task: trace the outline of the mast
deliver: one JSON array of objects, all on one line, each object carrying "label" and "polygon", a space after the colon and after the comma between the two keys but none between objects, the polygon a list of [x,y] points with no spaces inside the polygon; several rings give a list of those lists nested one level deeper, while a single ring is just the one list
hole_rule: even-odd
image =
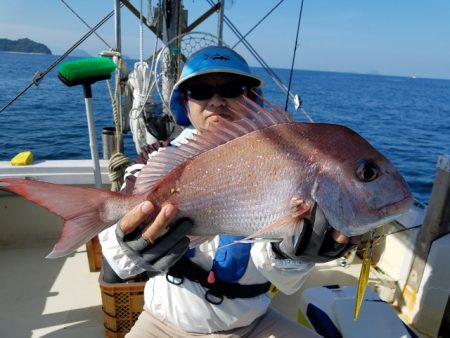
[{"label": "mast", "polygon": [[[181,43],[180,39],[173,39],[182,33],[186,25],[184,20],[185,16],[183,9],[182,0],[167,0],[162,2],[162,39],[167,48],[164,48],[162,57],[163,63],[162,71],[163,75],[162,98],[164,102],[169,102],[170,98],[170,94],[175,82],[178,77],[181,53]],[[163,107],[165,113],[169,115],[168,106]]]},{"label": "mast", "polygon": [[115,33],[116,51],[120,53],[121,53],[121,19],[120,4],[120,0],[114,0],[114,8],[115,28]]},{"label": "mast", "polygon": [[223,37],[223,24],[225,5],[225,0],[219,0],[220,8],[218,14],[218,27],[217,31],[218,41],[218,46],[220,46],[222,45]]}]

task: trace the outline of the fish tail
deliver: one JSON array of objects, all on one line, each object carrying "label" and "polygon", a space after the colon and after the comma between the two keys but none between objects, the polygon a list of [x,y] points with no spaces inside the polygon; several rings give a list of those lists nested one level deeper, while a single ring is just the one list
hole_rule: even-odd
[{"label": "fish tail", "polygon": [[31,180],[19,179],[0,179],[0,188],[17,194],[47,209],[51,212],[59,216],[64,220],[64,224],[60,237],[53,250],[46,258],[55,258],[65,256],[71,253],[92,238],[101,231],[114,223],[122,216],[120,210],[122,205],[126,205],[129,203],[114,203],[114,201],[125,202],[126,196],[110,191],[92,188],[87,188],[55,184]]}]

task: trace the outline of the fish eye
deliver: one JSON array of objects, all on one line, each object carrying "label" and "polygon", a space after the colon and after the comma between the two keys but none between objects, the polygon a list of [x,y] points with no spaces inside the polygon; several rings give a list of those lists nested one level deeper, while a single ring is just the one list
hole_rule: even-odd
[{"label": "fish eye", "polygon": [[364,182],[369,182],[374,180],[378,177],[380,173],[380,169],[379,167],[374,161],[370,160],[363,160],[358,166],[356,170],[356,174],[357,178]]}]

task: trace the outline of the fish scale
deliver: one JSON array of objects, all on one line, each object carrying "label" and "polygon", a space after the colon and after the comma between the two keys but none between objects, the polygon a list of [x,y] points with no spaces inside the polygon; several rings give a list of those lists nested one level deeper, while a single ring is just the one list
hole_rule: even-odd
[{"label": "fish scale", "polygon": [[[242,234],[242,226],[246,227],[245,232],[252,233],[260,229],[262,225],[269,224],[281,217],[289,214],[291,208],[289,202],[294,193],[294,187],[292,178],[286,181],[283,177],[293,177],[292,160],[285,153],[273,152],[271,138],[263,137],[264,133],[254,133],[239,142],[247,142],[251,147],[251,153],[247,147],[242,147],[238,144],[229,144],[225,147],[217,148],[196,158],[195,163],[188,164],[196,167],[186,171],[174,187],[178,192],[169,199],[179,208],[181,216],[190,216],[193,220],[195,225],[193,235],[210,235],[220,232],[224,232]],[[233,174],[224,176],[225,168],[233,168]],[[241,225],[236,230],[236,224]],[[274,236],[270,232],[267,236]]]},{"label": "fish scale", "polygon": [[[229,107],[241,118],[236,121],[223,120],[196,134],[185,144],[175,147],[168,147],[157,153],[140,172],[132,195],[127,195],[91,188],[72,187],[19,179],[0,179],[0,188],[19,194],[65,219],[62,234],[49,257],[59,257],[67,255],[101,231],[115,223],[132,208],[147,199],[153,203],[157,213],[166,202],[172,202],[179,210],[178,218],[189,217],[195,222],[191,235],[208,236],[218,234],[234,234],[248,237],[283,238],[295,234],[301,221],[317,203],[332,227],[348,237],[363,234],[399,216],[409,208],[413,200],[408,186],[400,174],[389,161],[358,134],[346,127],[330,124],[293,122],[287,113],[276,107],[262,108],[249,99]],[[298,202],[295,208],[291,202],[293,198]]]}]

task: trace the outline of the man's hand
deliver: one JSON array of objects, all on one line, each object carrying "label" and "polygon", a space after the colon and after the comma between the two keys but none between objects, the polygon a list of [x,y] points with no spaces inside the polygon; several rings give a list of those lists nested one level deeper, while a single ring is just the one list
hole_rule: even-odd
[{"label": "man's hand", "polygon": [[193,226],[192,222],[187,219],[178,220],[175,224],[171,225],[167,232],[168,226],[175,217],[178,211],[172,204],[165,204],[157,216],[150,224],[146,224],[145,222],[155,209],[153,205],[150,201],[145,201],[128,212],[118,223],[116,227],[116,235],[119,243],[124,252],[134,263],[147,271],[151,275],[155,275],[166,270],[171,266],[188,250],[189,244],[189,240],[186,235]]},{"label": "man's hand", "polygon": [[356,247],[361,238],[359,236],[350,238],[345,236],[331,227],[319,206],[315,204],[310,218],[304,220],[303,228],[300,234],[284,239],[281,243],[272,243],[272,248],[275,254],[281,258],[299,260],[303,262],[320,263],[330,261],[339,258],[352,249]]}]

